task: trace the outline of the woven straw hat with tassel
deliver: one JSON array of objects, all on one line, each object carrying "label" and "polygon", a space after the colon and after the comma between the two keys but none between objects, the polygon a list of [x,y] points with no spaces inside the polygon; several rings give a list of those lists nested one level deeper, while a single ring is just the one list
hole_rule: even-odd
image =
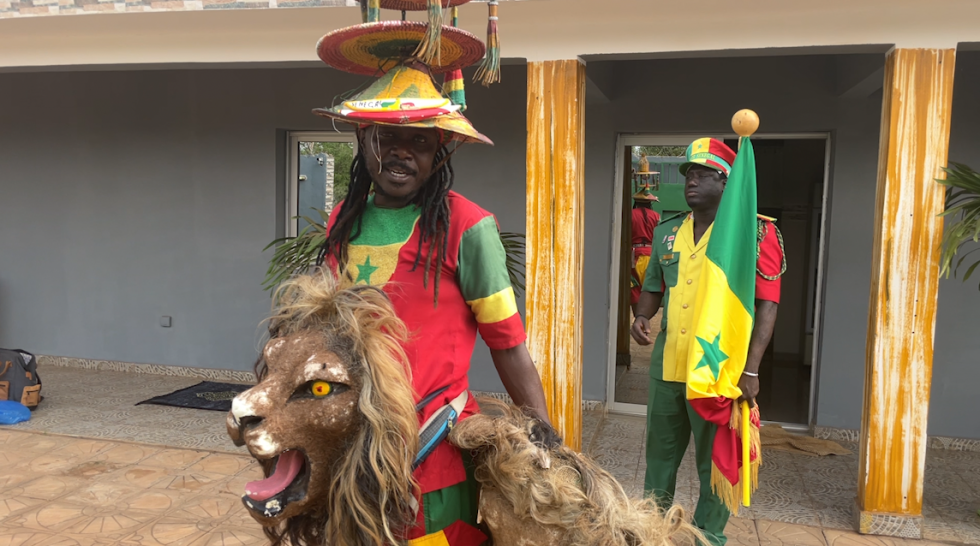
[{"label": "woven straw hat with tassel", "polygon": [[493,144],[491,140],[477,131],[460,112],[461,107],[439,92],[425,66],[418,62],[408,62],[392,69],[356,97],[331,108],[314,109],[314,114],[362,126],[371,124],[408,126],[437,129],[443,136],[443,142],[476,143]]},{"label": "woven straw hat with tassel", "polygon": [[[369,5],[364,10],[371,11],[371,2],[376,2],[378,8],[403,11],[427,11],[429,24],[426,35],[414,54],[425,63],[438,62],[441,56],[441,45],[440,34],[443,27],[444,9],[453,8],[453,27],[457,26],[457,7],[471,0],[369,0],[361,0]],[[486,54],[475,75],[475,80],[486,86],[500,81],[500,48],[498,32],[498,0],[491,0],[487,3],[489,12],[486,45]]]},{"label": "woven straw hat with tassel", "polygon": [[[483,59],[483,65],[478,72],[488,79],[487,63],[496,64],[498,72],[493,77],[499,80],[499,59],[492,61],[483,43],[475,36],[458,28],[458,6],[470,0],[360,0],[364,23],[337,30],[322,37],[317,44],[317,54],[327,65],[346,72],[381,77],[358,95],[333,106],[313,110],[317,115],[347,122],[361,127],[372,124],[410,126],[438,129],[444,142],[493,144],[490,139],[478,132],[461,112],[467,108],[461,70]],[[429,10],[430,23],[405,21],[382,21],[380,17],[381,7],[406,11]],[[452,10],[452,26],[442,25],[444,7]],[[433,81],[432,74],[445,74],[441,93]],[[491,6],[491,27],[495,31],[495,6]]]}]

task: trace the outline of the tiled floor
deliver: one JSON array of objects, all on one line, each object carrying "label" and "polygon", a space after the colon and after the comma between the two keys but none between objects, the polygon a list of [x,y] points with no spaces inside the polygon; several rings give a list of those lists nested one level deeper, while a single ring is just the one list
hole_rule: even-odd
[{"label": "tiled floor", "polygon": [[[45,400],[29,422],[0,429],[0,546],[151,545],[225,546],[266,543],[257,524],[247,516],[238,498],[246,482],[260,476],[255,464],[226,438],[223,413],[156,406],[134,406],[135,402],[197,383],[199,379],[50,367],[43,370]],[[862,537],[850,532],[849,510],[856,480],[856,456],[820,459],[769,451],[763,468],[760,490],[753,499],[753,507],[731,521],[728,532],[731,545],[898,545],[931,543]],[[926,481],[927,536],[935,542],[980,544],[980,518],[974,513],[980,505],[980,453],[929,450]],[[584,417],[584,442],[588,450],[635,495],[642,495],[644,419],[589,412]],[[696,501],[697,483],[690,455],[681,465],[677,501],[691,508]]]},{"label": "tiled floor", "polygon": [[[653,345],[641,346],[631,339],[630,347],[631,365],[628,371],[625,366],[617,366],[615,398],[616,402],[643,405],[647,403],[649,387],[649,366]],[[660,327],[662,312],[662,308],[651,320],[651,339],[655,339]]]},{"label": "tiled floor", "polygon": [[[844,444],[853,455],[819,458],[773,450],[765,451],[759,489],[753,497],[751,509],[741,508],[740,517],[755,521],[757,530],[782,529],[778,524],[789,524],[818,532],[823,529],[828,540],[853,529],[851,510],[856,494],[858,466],[856,444]],[[972,544],[980,544],[980,460],[980,453],[929,449],[927,459],[925,494],[926,538],[935,541]],[[587,443],[587,450],[634,495],[641,495],[646,466],[643,454],[643,439],[645,435],[645,418],[608,414]],[[681,465],[675,501],[692,510],[697,501],[699,484],[694,465],[692,443]],[[811,544],[804,541],[781,544]],[[893,544],[871,541],[866,544]]]}]

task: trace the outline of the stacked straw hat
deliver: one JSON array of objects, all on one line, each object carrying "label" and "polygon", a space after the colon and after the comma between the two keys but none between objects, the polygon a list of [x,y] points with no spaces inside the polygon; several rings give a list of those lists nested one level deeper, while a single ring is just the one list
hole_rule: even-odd
[{"label": "stacked straw hat", "polygon": [[[500,80],[500,56],[497,35],[497,1],[490,1],[487,46],[474,35],[458,28],[458,7],[470,0],[361,0],[362,24],[336,30],[323,36],[317,44],[317,54],[322,61],[333,68],[358,75],[372,76],[380,78],[355,96],[345,98],[331,107],[314,109],[315,114],[362,126],[370,124],[404,125],[439,129],[445,141],[493,143],[487,137],[479,133],[461,113],[467,108],[461,69],[480,63],[474,78],[485,86]],[[428,11],[428,22],[404,21],[404,11]],[[403,11],[402,20],[381,20],[381,9]],[[451,10],[451,26],[444,24],[445,10]],[[440,90],[433,78],[438,75],[444,77]]]}]

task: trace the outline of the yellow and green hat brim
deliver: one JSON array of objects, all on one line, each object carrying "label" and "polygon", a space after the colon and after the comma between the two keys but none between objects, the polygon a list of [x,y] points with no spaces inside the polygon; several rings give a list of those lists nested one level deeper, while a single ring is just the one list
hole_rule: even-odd
[{"label": "yellow and green hat brim", "polygon": [[[342,28],[325,35],[318,41],[317,52],[320,59],[329,66],[350,73],[373,76],[380,75],[414,57],[416,51],[425,38],[428,28],[428,23],[409,21],[381,21]],[[439,74],[468,67],[478,62],[485,56],[486,47],[481,40],[474,35],[458,28],[443,25],[439,40],[440,56],[428,64],[431,73]]]},{"label": "yellow and green hat brim", "polygon": [[360,126],[369,125],[382,125],[416,127],[440,130],[444,135],[443,142],[477,143],[494,144],[491,140],[477,131],[469,120],[461,114],[459,105],[452,104],[451,100],[441,94],[422,65],[416,63],[415,67],[402,65],[392,69],[355,97],[330,108],[313,109],[314,114]]},{"label": "yellow and green hat brim", "polygon": [[736,156],[736,152],[719,140],[705,137],[694,141],[688,147],[686,151],[686,162],[677,167],[682,176],[686,176],[688,170],[693,166],[697,165],[707,167],[722,173],[726,176],[729,175]]},{"label": "yellow and green hat brim", "polygon": [[658,197],[648,188],[644,188],[632,196],[633,201],[646,201],[650,202],[659,201]]}]

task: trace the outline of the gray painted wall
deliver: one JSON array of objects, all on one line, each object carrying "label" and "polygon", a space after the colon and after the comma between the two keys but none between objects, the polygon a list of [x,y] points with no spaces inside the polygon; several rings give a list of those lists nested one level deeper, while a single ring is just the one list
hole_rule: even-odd
[{"label": "gray painted wall", "polygon": [[[977,400],[976,391],[980,384],[980,296],[977,273],[967,283],[954,279],[941,281],[940,288],[929,421],[929,433],[935,435],[975,438],[980,438],[980,421],[976,417]],[[949,160],[955,162],[964,163],[980,171],[980,105],[977,100],[980,95],[980,52],[958,52],[954,86],[953,111]]]},{"label": "gray painted wall", "polygon": [[[269,256],[259,251],[281,231],[282,152],[285,130],[329,130],[332,125],[309,112],[360,84],[364,79],[324,69],[161,71],[0,74],[0,257],[0,346],[14,346],[45,354],[130,362],[244,370],[252,367],[270,298],[260,289]],[[469,114],[478,127],[497,142],[496,148],[467,146],[455,155],[458,190],[498,215],[503,229],[524,232],[525,68],[504,67],[503,83],[488,91],[472,85]],[[480,348],[474,360],[474,389],[502,390],[486,350]],[[172,328],[159,327],[161,315],[173,316]]]}]

